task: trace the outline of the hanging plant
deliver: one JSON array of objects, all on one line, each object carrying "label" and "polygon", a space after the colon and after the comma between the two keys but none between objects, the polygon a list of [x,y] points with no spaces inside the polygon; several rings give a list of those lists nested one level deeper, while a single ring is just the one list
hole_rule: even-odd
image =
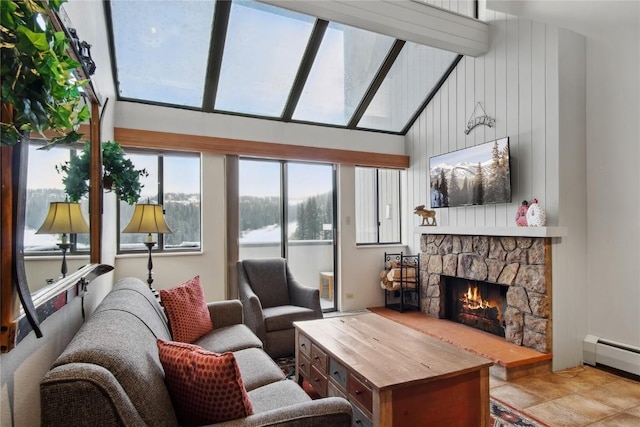
[{"label": "hanging plant", "polygon": [[[1,129],[0,145],[13,145],[20,142],[25,132],[36,132],[48,141],[49,145],[78,141],[82,135],[77,132],[80,123],[87,121],[90,115],[87,105],[84,104],[81,89],[88,81],[76,81],[73,71],[82,66],[68,54],[69,41],[63,31],[55,31],[47,13],[51,11],[58,12],[61,4],[67,0],[22,0],[18,1],[0,0],[0,60],[2,103],[2,108],[8,113],[0,123]],[[45,137],[45,130],[55,135],[49,139]]]},{"label": "hanging plant", "polygon": [[[146,169],[136,169],[132,161],[126,157],[124,152],[118,142],[102,142],[103,184],[105,190],[115,192],[119,199],[133,205],[140,199],[141,189],[140,178],[149,176]],[[71,202],[78,202],[89,190],[88,184],[90,171],[90,143],[85,143],[82,153],[77,156],[72,156],[71,160],[55,167],[58,172],[64,175],[62,180],[65,187],[65,191]]]}]

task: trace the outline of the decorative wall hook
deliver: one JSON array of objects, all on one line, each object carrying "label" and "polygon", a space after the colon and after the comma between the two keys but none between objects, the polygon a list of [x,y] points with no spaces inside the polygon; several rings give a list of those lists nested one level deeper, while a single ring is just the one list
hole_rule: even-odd
[{"label": "decorative wall hook", "polygon": [[82,65],[88,77],[94,74],[96,69],[96,65],[94,61],[91,56],[91,52],[90,51],[91,45],[85,41],[80,41],[79,37],[75,28],[68,28],[70,36],[71,45]]},{"label": "decorative wall hook", "polygon": [[[478,102],[475,107],[470,118],[467,123],[467,126],[464,132],[467,136],[471,130],[480,125],[485,125],[491,128],[495,125],[495,119],[488,116],[485,111],[481,103]],[[482,115],[476,117],[476,112],[479,107],[482,112]]]}]

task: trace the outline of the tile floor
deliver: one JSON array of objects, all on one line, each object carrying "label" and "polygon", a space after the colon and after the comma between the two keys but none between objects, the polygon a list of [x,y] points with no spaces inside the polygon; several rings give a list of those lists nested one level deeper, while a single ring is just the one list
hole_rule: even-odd
[{"label": "tile floor", "polygon": [[571,426],[614,427],[640,426],[640,382],[629,379],[589,366],[581,366],[565,370],[528,376],[507,382],[491,377],[490,384],[490,394],[527,415],[552,427]]},{"label": "tile floor", "polygon": [[[640,427],[640,382],[618,376],[600,369],[588,366],[580,366],[554,373],[549,372],[523,377],[507,382],[491,377],[490,386],[490,395],[531,417],[551,427],[574,427],[583,426],[606,427]],[[505,342],[504,339],[451,322],[440,319],[435,319],[418,312],[409,312],[401,313],[381,307],[371,307],[369,310],[417,330],[463,348],[469,349],[506,366],[517,366],[524,360],[536,361],[540,354],[530,349]]]}]

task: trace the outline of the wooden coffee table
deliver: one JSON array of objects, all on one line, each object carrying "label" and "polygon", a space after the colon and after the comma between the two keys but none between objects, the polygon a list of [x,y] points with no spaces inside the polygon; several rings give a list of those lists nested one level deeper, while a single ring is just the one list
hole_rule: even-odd
[{"label": "wooden coffee table", "polygon": [[300,384],[304,378],[320,396],[342,396],[353,404],[355,425],[370,426],[458,426],[483,427],[489,424],[489,369],[491,361],[421,333],[375,314],[366,314],[298,322],[294,323],[296,330],[296,374]]}]

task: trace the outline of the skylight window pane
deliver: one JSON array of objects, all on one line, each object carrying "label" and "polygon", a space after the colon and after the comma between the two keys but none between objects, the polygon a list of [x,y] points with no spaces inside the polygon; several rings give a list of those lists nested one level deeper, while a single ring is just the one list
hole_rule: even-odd
[{"label": "skylight window pane", "polygon": [[293,116],[297,120],[344,125],[348,123],[392,45],[395,40],[390,37],[332,22],[328,27]]},{"label": "skylight window pane", "polygon": [[315,18],[253,1],[234,1],[232,4],[215,105],[215,109],[246,114],[277,117],[281,115],[297,72],[315,22]]},{"label": "skylight window pane", "polygon": [[400,132],[405,126],[430,93],[457,56],[455,53],[450,52],[427,46],[407,42],[403,48],[363,116],[359,122],[358,127],[371,129]]},{"label": "skylight window pane", "polygon": [[194,107],[201,107],[215,2],[193,1],[158,1],[154,2],[138,1],[112,0],[111,5],[115,51],[120,96],[127,98]]}]

